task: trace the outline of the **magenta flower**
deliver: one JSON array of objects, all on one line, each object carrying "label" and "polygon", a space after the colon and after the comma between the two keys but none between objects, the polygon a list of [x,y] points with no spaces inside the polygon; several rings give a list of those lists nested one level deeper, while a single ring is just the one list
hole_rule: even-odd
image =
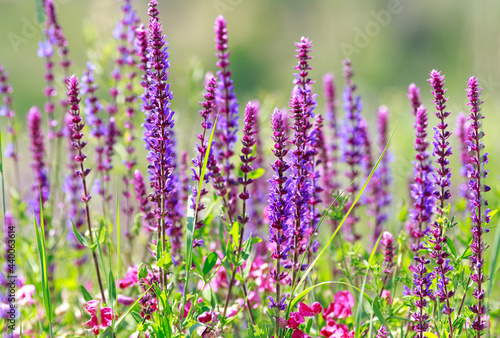
[{"label": "magenta flower", "polygon": [[35,303],[33,296],[35,294],[36,290],[35,286],[30,284],[29,284],[22,286],[16,293],[16,297],[17,305],[23,307],[29,305],[34,305]]},{"label": "magenta flower", "polygon": [[393,268],[395,252],[396,248],[395,247],[395,241],[394,237],[390,232],[386,231],[382,234],[381,244],[382,244],[385,250],[384,251],[384,261],[383,265],[384,269],[383,272],[389,275],[393,273],[392,267]]},{"label": "magenta flower", "polygon": [[389,333],[386,330],[385,326],[383,325],[382,324],[379,330],[378,329],[377,336],[375,337],[380,338],[387,338],[389,337]]},{"label": "magenta flower", "polygon": [[310,307],[304,303],[300,301],[298,308],[300,314],[305,317],[310,317],[315,316],[319,314],[323,311],[323,309],[319,302],[314,302]]},{"label": "magenta flower", "polygon": [[[87,330],[92,330],[96,337],[99,333],[100,329],[105,330],[108,326],[112,325],[112,321],[118,319],[117,315],[113,313],[112,309],[109,307],[100,307],[100,302],[96,300],[92,300],[87,302],[86,309],[91,316],[91,319],[84,324],[84,328]],[[98,319],[100,314],[100,320]]]},{"label": "magenta flower", "polygon": [[323,318],[328,321],[328,319],[344,319],[352,316],[352,308],[354,305],[355,301],[353,296],[350,292],[346,290],[347,291],[338,291],[334,296],[334,300],[328,307],[324,309],[323,314]]},{"label": "magenta flower", "polygon": [[297,329],[300,325],[301,324],[305,322],[305,319],[303,315],[298,312],[292,312],[287,322],[287,326],[288,328]]},{"label": "magenta flower", "polygon": [[410,102],[411,111],[414,117],[415,116],[416,118],[417,111],[418,109],[422,104],[420,96],[420,89],[413,83],[411,84],[410,84],[408,88],[408,92],[407,96]]}]

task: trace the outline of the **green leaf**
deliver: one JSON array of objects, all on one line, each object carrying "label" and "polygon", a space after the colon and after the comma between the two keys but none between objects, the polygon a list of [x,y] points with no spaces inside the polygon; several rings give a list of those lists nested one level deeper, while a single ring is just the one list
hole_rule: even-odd
[{"label": "green leaf", "polygon": [[45,230],[43,209],[43,205],[40,192],[39,200],[40,212],[40,225],[41,229],[38,229],[35,212],[33,212],[33,216],[39,254],[40,262],[40,269],[42,276],[42,291],[44,306],[47,318],[50,324],[53,322],[53,312],[52,303],[50,295],[50,289],[48,281],[47,262],[46,250],[45,235]]},{"label": "green leaf", "polygon": [[200,323],[196,323],[194,324],[189,328],[187,334],[186,332],[185,338],[190,338],[196,330],[199,327],[204,325]]},{"label": "green leaf", "polygon": [[263,168],[258,168],[247,174],[247,177],[253,180],[257,179],[261,177],[265,174],[265,169]]},{"label": "green leaf", "polygon": [[87,302],[94,299],[93,298],[91,295],[81,283],[80,286],[80,287],[84,300]]},{"label": "green leaf", "polygon": [[135,311],[131,311],[131,314],[134,319],[135,320],[137,324],[141,323],[143,319],[142,319],[141,315],[137,312]]},{"label": "green leaf", "polygon": [[457,253],[455,245],[451,239],[447,236],[446,235],[446,239],[448,247],[449,247],[452,254],[455,258],[457,257]]},{"label": "green leaf", "polygon": [[203,269],[203,275],[206,276],[212,270],[216,263],[218,258],[218,256],[216,252],[211,252],[207,257],[204,264]]},{"label": "green leaf", "polygon": [[140,264],[137,275],[138,280],[142,280],[140,279],[145,278],[148,276],[147,265],[147,264],[149,264],[144,262]]},{"label": "green leaf", "polygon": [[239,260],[237,265],[240,266],[250,257],[253,244],[252,238],[251,234],[250,237],[243,243],[242,250],[240,256],[240,260]]},{"label": "green leaf", "polygon": [[76,238],[80,244],[86,247],[89,247],[88,242],[88,240],[80,234],[81,233],[77,230],[75,225],[72,219],[71,220],[73,232]]},{"label": "green leaf", "polygon": [[439,338],[436,334],[429,332],[425,332],[424,335],[425,337],[430,338]]},{"label": "green leaf", "polygon": [[108,288],[110,300],[111,303],[111,300],[116,300],[117,297],[116,286],[112,271],[110,266],[109,273]]},{"label": "green leaf", "polygon": [[236,245],[240,244],[239,243],[240,231],[240,225],[238,222],[234,222],[232,225],[232,227],[229,233],[231,235],[233,243]]},{"label": "green leaf", "polygon": [[100,338],[112,338],[113,336],[112,327],[110,326],[108,326],[105,330],[100,336]]},{"label": "green leaf", "polygon": [[163,251],[160,259],[156,262],[156,266],[159,268],[163,268],[167,270],[173,265],[173,261],[171,255],[168,251]]}]

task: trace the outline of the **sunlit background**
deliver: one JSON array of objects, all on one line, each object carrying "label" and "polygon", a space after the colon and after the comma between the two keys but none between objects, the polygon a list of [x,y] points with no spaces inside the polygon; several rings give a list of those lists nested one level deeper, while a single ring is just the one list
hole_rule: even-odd
[{"label": "sunlit background", "polygon": [[[319,95],[317,113],[323,110],[321,78],[326,72],[334,72],[339,90],[343,88],[341,61],[348,56],[353,60],[356,82],[364,104],[363,114],[373,125],[371,137],[375,138],[374,118],[378,105],[388,105],[391,115],[390,126],[396,130],[391,149],[394,155],[393,168],[395,190],[400,198],[406,198],[407,177],[412,172],[413,145],[413,122],[406,97],[406,90],[411,81],[421,87],[423,101],[428,107],[431,126],[435,124],[427,80],[429,71],[435,68],[445,73],[449,96],[448,107],[452,113],[449,123],[454,123],[456,114],[467,109],[465,92],[468,76],[477,75],[483,87],[486,146],[491,155],[489,181],[495,187],[499,172],[495,168],[500,164],[498,160],[500,97],[499,27],[500,2],[491,0],[478,1],[452,0],[429,1],[393,0],[388,1],[250,0],[165,1],[160,0],[161,17],[168,38],[171,63],[170,80],[174,94],[172,106],[176,112],[179,147],[192,151],[196,133],[199,132],[198,107],[204,74],[208,71],[216,71],[215,63],[213,25],[216,17],[221,13],[227,18],[231,67],[235,89],[241,109],[249,99],[259,99],[263,104],[261,120],[264,138],[269,134],[268,117],[274,107],[286,107],[292,86],[294,59],[294,42],[307,35],[314,44],[311,76],[316,82],[314,89]],[[32,105],[43,105],[43,60],[37,57],[38,42],[41,38],[41,30],[37,20],[35,0],[0,0],[0,60],[10,72],[10,80],[14,88],[14,106],[21,131],[21,143],[28,141],[23,129],[25,114]],[[62,27],[69,42],[70,58],[75,62],[71,70],[80,77],[88,60],[98,65],[98,85],[108,87],[115,48],[112,31],[120,15],[120,2],[107,0],[90,1],[54,0]],[[455,188],[462,180],[458,174],[458,150],[452,160]],[[147,2],[140,0],[133,4],[142,19],[146,20]],[[108,100],[108,93],[101,91],[102,100]],[[0,119],[0,127],[5,131],[5,119]],[[28,161],[26,151],[20,156]],[[138,165],[146,167],[142,159]],[[458,142],[452,137],[453,145]]]}]

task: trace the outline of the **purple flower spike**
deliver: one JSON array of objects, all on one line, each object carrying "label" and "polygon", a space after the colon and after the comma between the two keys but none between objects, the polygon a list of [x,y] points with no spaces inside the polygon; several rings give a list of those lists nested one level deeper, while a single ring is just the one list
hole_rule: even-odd
[{"label": "purple flower spike", "polygon": [[452,153],[448,140],[451,134],[447,129],[448,125],[445,121],[450,114],[450,112],[445,112],[447,98],[443,97],[448,89],[443,89],[444,83],[444,75],[433,69],[430,74],[431,78],[427,81],[431,84],[433,94],[436,99],[432,102],[436,104],[436,116],[440,121],[435,129],[434,142],[434,150],[433,155],[437,157],[436,162],[438,166],[434,179],[438,188],[435,192],[436,197],[439,203],[437,210],[438,214],[442,215],[442,210],[445,206],[445,202],[452,196],[448,188],[450,185],[451,170],[450,170],[448,158]]},{"label": "purple flower spike", "polygon": [[389,336],[389,332],[386,331],[386,328],[383,324],[378,331],[377,334],[377,336],[375,337],[380,338],[388,338]]},{"label": "purple flower spike", "polygon": [[460,174],[465,178],[465,182],[461,185],[460,189],[460,193],[462,197],[467,198],[469,194],[468,189],[467,167],[470,162],[471,154],[468,148],[467,144],[470,131],[470,125],[467,120],[467,116],[463,113],[459,113],[457,117],[457,127],[455,133],[459,141],[459,146],[461,165]]},{"label": "purple flower spike", "polygon": [[453,290],[448,291],[448,286],[450,279],[445,275],[451,270],[446,263],[448,254],[444,249],[446,242],[446,237],[443,230],[446,226],[446,219],[443,211],[451,195],[449,190],[451,173],[448,157],[452,154],[448,139],[451,134],[447,129],[448,125],[445,120],[451,113],[445,111],[447,98],[444,96],[447,90],[443,88],[444,86],[444,74],[443,77],[439,71],[432,70],[428,81],[431,85],[435,100],[431,102],[436,104],[436,116],[439,120],[438,126],[434,128],[435,132],[434,139],[434,150],[433,154],[436,158],[436,163],[438,167],[435,174],[433,174],[436,186],[434,193],[437,200],[437,205],[436,212],[440,217],[432,223],[431,236],[429,242],[433,244],[430,256],[434,259],[436,264],[434,276],[440,286],[436,291],[435,295],[440,301],[446,303],[443,312],[448,317],[450,335],[453,335],[453,328],[451,314],[454,310],[450,305],[450,299],[454,294]]},{"label": "purple flower spike", "polygon": [[[375,226],[373,238],[376,240],[382,231],[383,226],[387,219],[387,211],[385,210],[391,203],[391,195],[389,191],[391,182],[390,169],[390,153],[387,151],[381,161],[379,167],[372,178],[373,180],[375,178],[373,185],[377,185],[377,192],[373,195],[376,200],[372,202],[375,206]],[[381,106],[378,110],[377,128],[378,130],[378,145],[379,153],[382,153],[388,142],[388,122],[389,112],[386,106]]]},{"label": "purple flower spike", "polygon": [[416,256],[414,259],[416,263],[414,270],[414,285],[413,294],[418,297],[414,304],[417,310],[411,314],[412,325],[412,329],[417,332],[416,338],[425,338],[424,334],[429,327],[430,317],[425,311],[428,303],[428,299],[432,299],[432,294],[430,287],[432,284],[431,275],[428,271],[426,265],[430,263],[430,260],[424,258],[426,256]]},{"label": "purple flower spike", "polygon": [[[359,187],[356,181],[359,175],[359,165],[362,161],[363,156],[362,149],[365,139],[363,136],[361,111],[362,107],[360,100],[360,96],[356,96],[355,92],[357,87],[352,80],[354,74],[352,70],[352,62],[347,58],[343,63],[344,76],[346,83],[345,89],[343,95],[345,115],[346,119],[342,135],[343,139],[343,157],[349,168],[346,176],[351,183],[347,190],[351,197],[350,201],[346,204],[346,210],[349,210],[357,194]],[[356,204],[346,222],[345,232],[346,238],[351,241],[360,237],[355,233],[354,226],[357,222],[358,218],[355,214],[355,209],[360,204]]]},{"label": "purple flower spike", "polygon": [[470,306],[470,310],[476,315],[471,327],[477,332],[479,338],[486,325],[483,315],[487,312],[483,301],[485,296],[485,291],[482,284],[484,283],[485,279],[483,271],[484,265],[484,261],[483,254],[487,247],[482,238],[483,234],[489,231],[485,226],[490,220],[488,204],[486,199],[483,197],[483,193],[488,192],[491,188],[484,183],[484,181],[489,171],[483,168],[488,162],[488,154],[483,152],[485,147],[481,140],[484,136],[484,132],[481,130],[483,117],[480,111],[480,106],[483,102],[480,99],[480,88],[476,77],[473,76],[469,78],[467,91],[469,100],[470,112],[469,119],[470,123],[469,136],[467,144],[471,153],[467,174],[470,179],[469,184],[469,200],[471,207],[472,231],[472,242],[470,246],[472,253],[470,257],[471,267],[471,279],[476,285],[473,295],[477,300],[477,304]]},{"label": "purple flower spike", "polygon": [[153,213],[152,213],[148,198],[145,184],[143,176],[141,172],[137,169],[136,169],[133,176],[137,202],[139,206],[139,210],[143,213],[143,217],[144,225],[147,231],[157,231],[157,223]]},{"label": "purple flower spike", "polygon": [[[269,230],[269,241],[274,244],[276,249],[272,253],[271,258],[276,260],[276,270],[271,271],[270,276],[276,283],[276,294],[278,301],[281,297],[280,281],[288,276],[288,272],[281,272],[281,262],[288,259],[288,253],[290,249],[290,240],[293,236],[292,229],[289,223],[292,215],[291,192],[290,185],[291,181],[288,178],[286,173],[291,166],[286,159],[288,152],[287,144],[288,138],[284,135],[287,128],[287,117],[276,108],[271,117],[271,121],[273,133],[272,140],[275,142],[273,152],[276,158],[275,162],[271,166],[275,173],[269,181],[269,219],[270,223]],[[269,308],[277,308],[284,311],[284,306],[279,306],[271,296]]]},{"label": "purple flower spike", "polygon": [[[70,125],[71,129],[70,135],[70,139],[75,150],[75,155],[74,159],[75,163],[75,175],[81,179],[82,185],[82,193],[80,197],[81,201],[85,203],[85,212],[87,224],[87,229],[89,233],[90,243],[92,246],[94,243],[93,233],[90,221],[91,219],[89,206],[89,202],[92,197],[87,187],[87,183],[86,178],[89,174],[91,170],[90,168],[85,169],[84,162],[87,157],[83,152],[87,142],[83,141],[83,135],[82,130],[85,124],[80,116],[79,79],[74,75],[73,75],[67,79],[67,103],[69,108],[67,112],[71,117],[71,121]],[[98,259],[95,251],[92,251],[93,259],[96,271],[99,286],[103,302],[106,302],[106,299],[100,275]]]},{"label": "purple flower spike", "polygon": [[411,84],[410,84],[408,88],[408,92],[407,96],[410,101],[411,110],[413,115],[416,116],[418,108],[422,105],[421,99],[420,96],[420,89],[413,83]]},{"label": "purple flower spike", "polygon": [[391,232],[385,231],[382,235],[381,243],[385,249],[384,254],[384,262],[383,266],[384,268],[383,272],[389,275],[393,274],[393,269],[395,252],[396,248],[395,247],[395,241],[394,237]]},{"label": "purple flower spike", "polygon": [[410,217],[412,224],[412,231],[411,236],[416,239],[416,244],[411,247],[416,252],[419,248],[420,241],[424,236],[424,234],[427,229],[430,218],[431,219],[435,203],[434,186],[430,176],[432,171],[430,156],[429,152],[427,151],[428,143],[426,139],[427,133],[427,114],[424,106],[420,106],[417,110],[415,128],[416,128],[415,149],[417,153],[415,157],[415,180],[411,187],[411,195],[414,201],[414,209],[410,210]]},{"label": "purple flower spike", "polygon": [[227,27],[225,19],[221,16],[216,19],[214,28],[215,32],[216,54],[218,60],[217,65],[219,69],[217,76],[219,80],[216,95],[216,99],[218,110],[220,114],[218,122],[220,127],[216,131],[217,140],[214,145],[217,151],[216,156],[217,160],[222,166],[222,171],[221,176],[223,180],[224,187],[229,193],[227,206],[231,218],[235,215],[235,204],[237,182],[233,175],[234,166],[231,162],[231,159],[234,154],[234,146],[237,140],[236,134],[238,129],[238,105],[234,91],[231,76],[228,46]]},{"label": "purple flower spike", "polygon": [[340,189],[340,185],[338,179],[338,168],[339,156],[338,152],[339,146],[339,134],[336,99],[336,90],[333,73],[328,73],[323,78],[324,95],[326,103],[325,110],[325,119],[327,128],[331,133],[327,139],[331,140],[328,146],[328,162],[327,164],[328,170],[324,175],[324,180],[325,192],[325,201],[328,203],[332,201],[332,196],[331,198],[332,191],[336,191]]},{"label": "purple flower spike", "polygon": [[[193,183],[192,188],[192,194],[190,207],[195,211],[196,229],[201,229],[204,225],[204,220],[197,215],[206,208],[202,201],[203,197],[208,194],[208,190],[202,184],[208,182],[210,175],[206,172],[204,179],[205,182],[201,182],[201,189],[199,190],[200,182],[205,157],[208,150],[208,137],[213,127],[212,116],[216,109],[215,94],[217,82],[217,78],[211,77],[208,81],[206,85],[204,97],[205,101],[200,103],[204,109],[200,111],[200,116],[202,117],[201,126],[203,131],[197,137],[200,142],[195,145],[196,156],[192,161],[192,179]],[[208,158],[207,166],[210,170],[210,174],[217,175],[211,171],[215,168],[218,174],[219,168],[216,164],[213,151],[211,151]],[[217,189],[218,185],[213,181],[214,185],[219,196],[225,196],[225,191],[224,193]],[[199,191],[199,199],[198,206],[196,209],[196,205],[198,194]]]},{"label": "purple flower spike", "polygon": [[39,222],[40,221],[39,217],[40,213],[40,197],[42,205],[48,201],[50,192],[50,185],[48,177],[48,171],[45,160],[45,149],[44,138],[41,125],[42,117],[41,113],[38,107],[32,107],[28,113],[27,120],[28,130],[31,144],[30,148],[32,155],[32,163],[31,165],[33,172],[35,182],[33,186],[33,190],[35,194],[32,204]]},{"label": "purple flower spike", "polygon": [[294,136],[292,143],[295,147],[292,153],[293,183],[293,194],[292,199],[293,205],[292,209],[293,215],[293,262],[284,266],[293,268],[293,279],[292,283],[296,282],[297,273],[300,268],[299,255],[303,254],[307,244],[304,244],[311,219],[308,206],[311,194],[310,173],[311,165],[307,146],[310,142],[309,135],[309,131],[312,126],[309,120],[309,115],[306,110],[306,106],[302,100],[302,96],[297,93],[292,98],[290,103],[291,111],[295,124],[291,127],[294,132]]},{"label": "purple flower spike", "polygon": [[311,85],[315,82],[309,78],[309,72],[312,68],[310,67],[309,62],[312,58],[309,54],[310,54],[312,47],[312,42],[308,38],[302,37],[300,41],[296,43],[297,48],[296,50],[297,54],[295,57],[299,60],[298,65],[293,68],[301,72],[294,74],[295,78],[294,82],[296,89],[303,100],[306,112],[310,117],[314,117],[313,110],[317,104],[315,99],[317,95],[312,95]]},{"label": "purple flower spike", "polygon": [[[159,260],[160,250],[166,249],[166,233],[168,213],[167,205],[170,201],[174,189],[173,172],[174,167],[173,158],[174,154],[172,137],[170,132],[174,125],[173,117],[174,113],[170,108],[170,102],[173,97],[170,86],[167,82],[168,76],[169,63],[166,42],[166,37],[163,33],[163,27],[158,18],[159,12],[156,8],[158,4],[156,0],[151,0],[148,13],[150,17],[149,24],[149,60],[147,72],[150,83],[147,95],[150,102],[147,121],[144,125],[145,130],[145,140],[149,151],[147,158],[149,162],[148,171],[150,175],[150,184],[153,189],[152,200],[155,205],[154,214],[158,221],[157,257]],[[166,282],[164,274],[162,282]]]},{"label": "purple flower spike", "polygon": [[0,98],[3,94],[2,104],[0,104],[0,116],[4,116],[8,119],[7,128],[7,132],[10,136],[10,141],[7,145],[5,153],[5,157],[12,158],[14,162],[15,171],[17,187],[17,190],[20,191],[19,163],[18,159],[18,155],[17,132],[15,126],[15,112],[12,105],[12,96],[13,88],[8,82],[8,73],[0,62]]}]

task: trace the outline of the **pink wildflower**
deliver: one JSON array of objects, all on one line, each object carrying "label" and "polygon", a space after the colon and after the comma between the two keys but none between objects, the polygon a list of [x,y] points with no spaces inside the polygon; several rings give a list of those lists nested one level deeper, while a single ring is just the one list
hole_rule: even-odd
[{"label": "pink wildflower", "polygon": [[113,314],[111,307],[104,307],[100,309],[100,313],[101,321],[99,325],[98,312],[100,302],[96,300],[90,300],[86,306],[86,310],[91,314],[91,319],[84,324],[84,328],[88,330],[93,330],[94,334],[98,336],[100,329],[104,329],[112,324],[113,317],[116,321],[117,315]]},{"label": "pink wildflower", "polygon": [[18,305],[22,307],[28,305],[32,305],[35,303],[33,299],[33,294],[34,294],[36,290],[34,285],[29,284],[23,286],[17,291],[16,298]]},{"label": "pink wildflower", "polygon": [[392,303],[392,299],[391,296],[390,291],[386,290],[383,290],[381,296],[382,299],[386,299],[387,303],[387,304],[391,304]]},{"label": "pink wildflower", "polygon": [[290,318],[288,319],[287,326],[289,328],[297,329],[299,326],[301,324],[305,322],[305,319],[303,315],[298,312],[293,312],[290,314]]},{"label": "pink wildflower", "polygon": [[354,297],[350,292],[346,290],[347,291],[338,291],[334,296],[334,302],[330,303],[330,305],[323,311],[323,316],[327,321],[329,317],[335,319],[344,318],[348,318],[353,314],[351,309],[354,305]]},{"label": "pink wildflower", "polygon": [[299,312],[302,316],[306,317],[310,317],[315,316],[322,312],[323,308],[321,306],[319,302],[317,302],[313,303],[311,307],[308,306],[302,302],[300,302],[299,305]]},{"label": "pink wildflower", "polygon": [[132,267],[128,267],[125,279],[119,279],[117,283],[117,286],[121,289],[125,289],[129,287],[131,287],[137,284],[138,280],[137,276],[138,270],[139,267],[137,265]]},{"label": "pink wildflower", "polygon": [[298,329],[295,329],[292,334],[292,337],[290,338],[309,338],[309,336],[302,331]]},{"label": "pink wildflower", "polygon": [[134,298],[126,296],[119,294],[117,296],[117,302],[123,305],[127,306],[131,305],[135,302]]}]

